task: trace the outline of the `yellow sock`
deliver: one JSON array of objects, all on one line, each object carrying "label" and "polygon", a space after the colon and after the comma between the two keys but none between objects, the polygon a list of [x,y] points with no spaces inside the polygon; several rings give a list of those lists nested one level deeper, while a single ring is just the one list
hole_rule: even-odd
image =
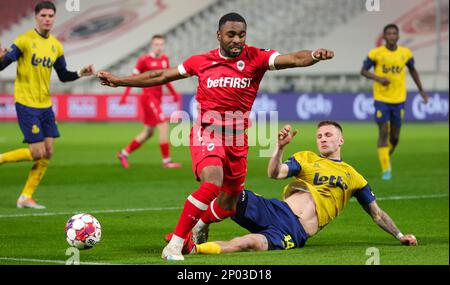
[{"label": "yellow sock", "polygon": [[214,242],[207,242],[205,243],[196,245],[196,253],[199,254],[219,254],[221,253],[221,249],[220,245]]},{"label": "yellow sock", "polygon": [[390,167],[390,162],[389,147],[378,147],[378,154],[381,167],[382,171],[384,172],[389,171]]},{"label": "yellow sock", "polygon": [[23,148],[19,149],[16,149],[16,150],[0,154],[0,164],[5,163],[15,162],[28,161],[32,161],[33,159],[31,152],[28,148]]},{"label": "yellow sock", "polygon": [[36,161],[33,166],[29,174],[27,181],[23,190],[21,194],[22,195],[28,198],[31,198],[38,186],[48,167],[49,160],[47,159],[41,159],[37,161]]}]

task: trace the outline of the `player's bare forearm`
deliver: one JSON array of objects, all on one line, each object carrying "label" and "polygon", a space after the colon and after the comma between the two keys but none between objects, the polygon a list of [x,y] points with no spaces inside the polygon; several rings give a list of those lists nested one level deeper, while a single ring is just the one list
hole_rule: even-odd
[{"label": "player's bare forearm", "polygon": [[377,79],[378,77],[373,73],[363,68],[363,70],[362,68],[360,74],[368,79],[372,80],[377,81]]},{"label": "player's bare forearm", "polygon": [[172,81],[185,78],[185,77],[180,74],[177,68],[173,68],[169,69],[149,71],[135,76],[117,77],[106,71],[100,71],[97,75],[100,80],[102,85],[113,87],[121,86],[128,87],[148,87],[160,85],[165,84]]},{"label": "player's bare forearm", "polygon": [[429,99],[428,95],[423,89],[422,84],[420,79],[419,74],[414,66],[409,68],[409,71],[418,89],[420,94],[422,97],[424,101],[424,103],[427,103]]},{"label": "player's bare forearm", "polygon": [[280,147],[278,144],[269,162],[268,167],[268,177],[274,179],[280,179],[279,177],[280,173],[280,169],[282,164],[283,152],[283,148],[285,147]]},{"label": "player's bare forearm", "polygon": [[315,51],[305,50],[299,51],[292,53],[276,56],[274,64],[277,69],[281,69],[301,67],[305,67],[313,65],[318,62],[322,60],[328,60],[334,58],[334,52],[326,49],[319,49]]},{"label": "player's bare forearm", "polygon": [[423,89],[419,75],[417,71],[414,67],[410,68],[409,67],[409,71],[419,91],[423,91]]},{"label": "player's bare forearm", "polygon": [[400,231],[396,226],[392,219],[379,207],[375,201],[367,205],[363,206],[364,210],[370,215],[375,223],[382,229],[395,237]]},{"label": "player's bare forearm", "polygon": [[373,219],[376,224],[385,231],[394,236],[395,237],[400,231],[397,227],[394,222],[389,216],[388,214],[381,210],[380,211],[380,216]]},{"label": "player's bare forearm", "polygon": [[153,71],[149,71],[138,75],[132,75],[130,76],[117,78],[117,80],[112,82],[118,86],[135,87],[148,87],[155,86],[167,83],[166,79],[163,75],[163,70],[157,70]]}]

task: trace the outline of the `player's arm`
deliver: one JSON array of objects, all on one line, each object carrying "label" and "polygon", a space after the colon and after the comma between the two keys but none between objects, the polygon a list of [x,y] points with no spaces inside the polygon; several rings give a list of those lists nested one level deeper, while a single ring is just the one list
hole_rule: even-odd
[{"label": "player's arm", "polygon": [[278,135],[278,142],[275,151],[270,160],[268,166],[268,177],[274,179],[284,179],[289,177],[290,171],[289,167],[286,163],[282,163],[284,147],[291,141],[298,131],[296,130],[291,133],[291,129],[292,129],[290,125],[285,125],[280,131]]},{"label": "player's arm", "polygon": [[9,66],[12,62],[17,61],[22,54],[21,50],[15,45],[13,44],[10,49],[6,48],[3,48],[0,43],[0,71],[4,69]]},{"label": "player's arm", "polygon": [[61,55],[55,62],[53,66],[61,82],[67,82],[74,81],[80,78],[80,77],[93,75],[94,73],[93,65],[88,65],[82,68],[78,71],[71,71],[67,70],[67,64],[64,55]]},{"label": "player's arm", "polygon": [[274,61],[274,65],[277,70],[281,69],[310,66],[322,60],[326,60],[334,58],[334,52],[330,50],[320,48],[314,51],[308,50],[304,50],[292,53],[284,54],[276,56]]},{"label": "player's arm", "polygon": [[177,80],[186,78],[186,75],[181,75],[177,67],[168,69],[156,70],[149,71],[136,76],[132,76],[120,77],[114,75],[106,71],[101,71],[96,75],[100,80],[102,85],[113,87],[123,86],[138,87],[148,87],[160,85],[168,83]]},{"label": "player's arm", "polygon": [[[120,99],[119,104],[125,104],[128,96],[130,95],[132,87],[126,87],[123,94]],[[130,75],[135,76],[141,73],[140,72],[137,68],[135,68],[132,73],[132,74]]]},{"label": "player's arm", "polygon": [[394,222],[387,213],[382,210],[378,205],[375,200],[367,204],[361,204],[364,209],[372,218],[375,223],[382,229],[396,238],[404,245],[418,245],[417,241],[414,235],[410,234],[404,235],[401,232],[397,227]]},{"label": "player's arm", "polygon": [[420,79],[419,74],[414,65],[414,59],[412,58],[408,61],[407,66],[409,71],[416,85],[423,100],[425,104],[429,102],[428,101],[429,98],[427,94],[423,89],[422,84]]},{"label": "player's arm", "polygon": [[384,86],[390,85],[388,84],[390,83],[389,79],[375,75],[375,73],[369,71],[374,65],[375,67],[375,62],[370,58],[368,56],[364,62],[363,61],[363,66],[360,72],[360,74],[368,79],[378,82]]}]

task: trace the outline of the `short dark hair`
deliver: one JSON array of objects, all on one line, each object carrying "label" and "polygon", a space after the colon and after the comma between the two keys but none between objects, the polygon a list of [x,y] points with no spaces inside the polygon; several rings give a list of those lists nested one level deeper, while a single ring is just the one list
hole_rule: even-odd
[{"label": "short dark hair", "polygon": [[392,23],[387,25],[383,28],[383,34],[385,34],[388,29],[392,28],[396,30],[398,34],[399,30],[399,29],[397,25]]},{"label": "short dark hair", "polygon": [[56,14],[56,8],[53,2],[49,1],[42,1],[38,3],[37,3],[35,7],[35,15],[39,14],[40,11],[44,9],[52,9]]},{"label": "short dark hair", "polygon": [[220,18],[218,26],[218,30],[219,29],[228,21],[237,22],[241,22],[245,24],[246,26],[246,22],[245,20],[240,14],[233,12],[226,14]]},{"label": "short dark hair", "polygon": [[161,39],[165,40],[165,36],[161,34],[156,34],[152,36],[151,41],[151,42],[155,39]]},{"label": "short dark hair", "polygon": [[341,132],[342,134],[343,132],[343,130],[340,124],[335,121],[329,120],[326,120],[319,122],[317,126],[317,128],[321,128],[320,127],[328,125],[332,125],[339,129]]}]

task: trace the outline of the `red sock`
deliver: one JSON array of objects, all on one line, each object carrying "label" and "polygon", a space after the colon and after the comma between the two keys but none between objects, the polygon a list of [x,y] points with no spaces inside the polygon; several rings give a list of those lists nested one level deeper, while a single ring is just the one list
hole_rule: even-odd
[{"label": "red sock", "polygon": [[129,154],[130,154],[135,150],[141,146],[141,143],[134,139],[133,139],[125,149],[125,151]]},{"label": "red sock", "polygon": [[189,196],[185,203],[181,214],[174,232],[175,235],[181,238],[185,238],[195,225],[203,214],[207,208],[209,203],[216,198],[221,188],[211,183],[202,183],[199,188]]},{"label": "red sock", "polygon": [[167,143],[163,143],[165,144],[160,144],[160,148],[163,160],[166,160],[170,158],[169,148],[169,144]]},{"label": "red sock", "polygon": [[218,222],[235,214],[236,210],[235,209],[231,210],[226,210],[220,207],[217,203],[217,199],[214,199],[210,204],[208,208],[204,213],[201,218],[202,221],[206,224],[215,223],[213,222]]}]

